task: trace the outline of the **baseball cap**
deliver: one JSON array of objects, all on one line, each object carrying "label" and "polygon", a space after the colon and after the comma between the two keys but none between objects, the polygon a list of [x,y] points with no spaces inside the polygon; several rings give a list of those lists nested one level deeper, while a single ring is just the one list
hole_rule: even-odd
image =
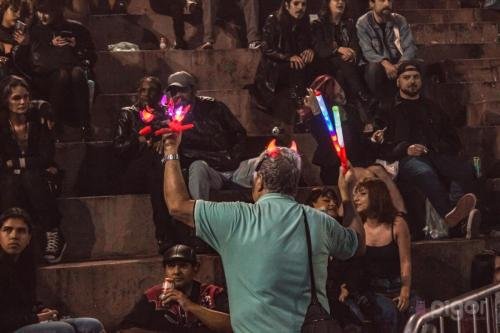
[{"label": "baseball cap", "polygon": [[397,75],[398,77],[405,72],[408,71],[412,70],[421,73],[421,70],[420,65],[417,61],[411,60],[407,60],[409,61],[402,61],[398,68]]},{"label": "baseball cap", "polygon": [[174,73],[170,75],[168,79],[167,90],[168,90],[172,87],[179,87],[183,88],[196,85],[195,84],[195,78],[189,73],[185,71],[180,71]]},{"label": "baseball cap", "polygon": [[166,264],[179,261],[184,262],[196,263],[197,261],[196,256],[196,252],[191,247],[182,244],[178,244],[173,246],[165,251],[163,258],[163,263]]}]

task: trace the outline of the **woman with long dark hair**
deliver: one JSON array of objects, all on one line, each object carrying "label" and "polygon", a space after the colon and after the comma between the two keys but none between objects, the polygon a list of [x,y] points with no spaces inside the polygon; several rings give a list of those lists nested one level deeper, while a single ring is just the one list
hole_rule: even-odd
[{"label": "woman with long dark hair", "polygon": [[0,185],[3,191],[0,197],[1,206],[3,210],[14,206],[25,207],[35,217],[35,221],[45,236],[43,258],[50,263],[55,263],[59,262],[66,247],[65,241],[59,228],[61,218],[55,198],[48,185],[48,172],[55,174],[54,165],[55,144],[47,112],[32,106],[30,102],[30,90],[26,80],[16,76],[9,76],[0,82],[0,156],[1,164]]},{"label": "woman with long dark hair", "polygon": [[[263,55],[261,62],[257,71],[254,91],[257,102],[266,109],[273,105],[273,112],[285,112],[280,117],[290,124],[294,116],[294,110],[305,94],[306,71],[314,58],[314,52],[312,48],[309,18],[306,14],[307,0],[283,0],[278,11],[270,15],[266,20],[263,30],[263,42],[261,48]],[[283,97],[277,102],[277,96]],[[276,102],[284,106],[277,107]]]},{"label": "woman with long dark hair", "polygon": [[[347,4],[347,0],[323,0],[323,4],[319,14],[319,19],[313,22],[312,27],[312,31],[314,50],[316,54],[315,69],[317,75],[326,74],[335,76],[339,83],[346,91],[348,100],[359,100],[366,109],[370,99],[358,68],[358,61],[361,55],[358,43],[354,19],[345,17],[344,14]],[[359,113],[364,124],[371,120],[364,109]]]},{"label": "woman with long dark hair", "polygon": [[32,9],[28,1],[24,0],[5,0],[0,3],[0,16],[1,20],[0,25],[0,79],[15,71],[13,55],[15,51],[16,46],[20,45],[26,42],[26,28],[32,14]]},{"label": "woman with long dark hair", "polygon": [[412,270],[411,257],[411,243],[409,230],[405,220],[397,211],[392,202],[387,185],[379,178],[369,178],[361,181],[355,187],[353,200],[357,211],[363,221],[366,236],[365,273],[367,284],[367,294],[374,307],[374,320],[379,332],[397,332],[400,325],[404,323],[402,314],[406,314],[410,304],[410,297]]}]

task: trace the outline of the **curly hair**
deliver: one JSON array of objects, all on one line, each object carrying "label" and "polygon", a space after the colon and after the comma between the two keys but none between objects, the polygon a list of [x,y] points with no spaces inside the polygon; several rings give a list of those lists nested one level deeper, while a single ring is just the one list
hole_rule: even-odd
[{"label": "curly hair", "polygon": [[260,155],[255,171],[262,176],[264,186],[269,192],[278,193],[289,195],[295,195],[296,193],[301,174],[302,161],[300,155],[292,149],[284,147],[275,147],[278,153],[274,154],[270,154],[266,151]]},{"label": "curly hair", "polygon": [[374,218],[378,219],[380,223],[393,224],[398,213],[393,203],[387,186],[384,181],[378,178],[365,178],[356,185],[353,192],[356,193],[363,189],[368,192],[369,206],[367,210],[359,214],[364,222],[368,218]]}]

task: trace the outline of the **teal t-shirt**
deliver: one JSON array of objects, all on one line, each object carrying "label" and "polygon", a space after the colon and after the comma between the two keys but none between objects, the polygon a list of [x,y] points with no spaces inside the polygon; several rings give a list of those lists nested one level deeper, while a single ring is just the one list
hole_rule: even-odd
[{"label": "teal t-shirt", "polygon": [[310,284],[306,237],[302,214],[302,208],[306,213],[311,233],[314,270],[319,299],[325,309],[329,309],[325,291],[328,257],[333,256],[340,259],[347,259],[353,256],[356,251],[358,243],[355,232],[342,226],[331,217],[313,208],[299,204],[290,196],[274,193],[264,195],[254,204],[238,202],[225,202],[219,203],[197,200],[194,215],[196,235],[213,247],[220,255],[223,263],[227,283],[232,327],[235,333],[299,332],[310,300]]}]

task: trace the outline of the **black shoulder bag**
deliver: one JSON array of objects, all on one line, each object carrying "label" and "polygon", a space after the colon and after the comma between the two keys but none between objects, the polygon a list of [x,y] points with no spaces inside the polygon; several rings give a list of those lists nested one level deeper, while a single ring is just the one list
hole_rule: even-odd
[{"label": "black shoulder bag", "polygon": [[301,333],[342,333],[342,330],[338,324],[324,308],[319,301],[317,295],[313,268],[311,238],[307,219],[304,209],[303,214],[306,234],[308,253],[308,259],[311,284],[311,302],[309,305],[306,313],[304,322],[301,329]]}]

